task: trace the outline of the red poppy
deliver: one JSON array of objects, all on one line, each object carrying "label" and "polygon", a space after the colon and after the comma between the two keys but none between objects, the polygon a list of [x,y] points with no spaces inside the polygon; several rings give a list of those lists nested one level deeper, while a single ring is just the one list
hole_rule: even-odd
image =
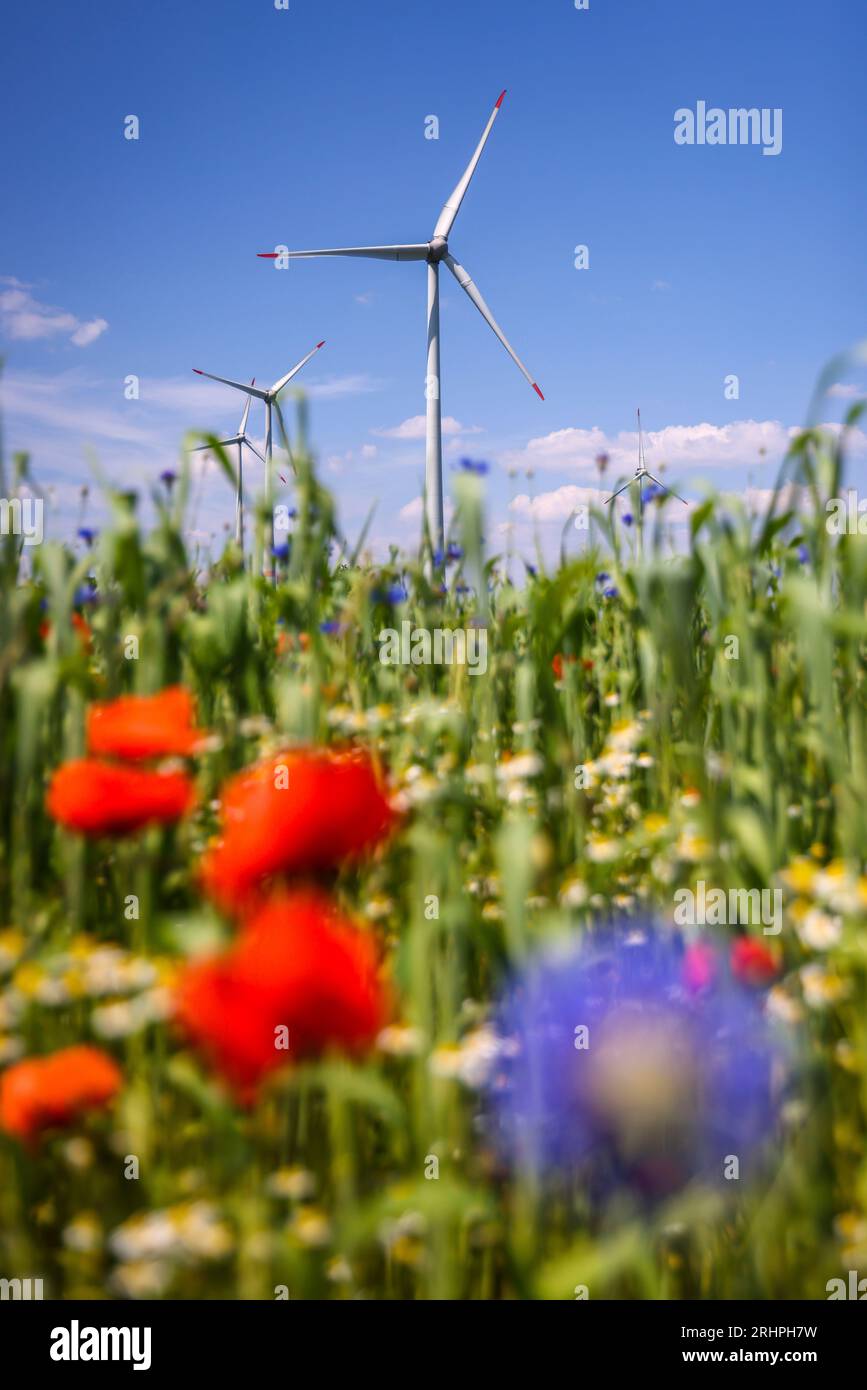
[{"label": "red poppy", "polygon": [[564,663],[571,665],[576,663],[577,659],[574,655],[569,655],[565,656],[561,653],[556,653],[551,662],[552,670],[557,681],[563,680],[564,671]]},{"label": "red poppy", "polygon": [[779,974],[779,964],[776,956],[765,944],[750,937],[739,937],[731,948],[731,964],[732,972],[742,983],[758,987],[768,985]]},{"label": "red poppy", "polygon": [[221,956],[189,965],[183,973],[176,991],[176,1016],[184,1033],[244,1102],[250,1102],[264,1077],[287,1062],[317,1056],[333,1047],[353,1054],[369,1046],[387,1020],[387,993],[379,978],[376,953],[371,937],[342,916],[327,895],[309,888],[292,893],[280,892],[259,907],[232,948]]},{"label": "red poppy", "polygon": [[55,773],[48,790],[46,803],[49,814],[67,828],[91,836],[119,836],[129,834],[151,823],[170,823],[180,818],[191,807],[194,797],[193,782],[182,772],[158,772],[129,768],[92,759],[81,759],[62,764]]},{"label": "red poppy", "polygon": [[107,1106],[114,1098],[122,1085],[122,1075],[117,1065],[109,1055],[98,1048],[82,1045],[68,1048],[41,1058],[27,1059],[10,1066],[0,1078],[0,1129],[30,1143],[46,1128],[69,1126],[86,1113]]},{"label": "red poppy", "polygon": [[110,702],[93,704],[87,714],[87,743],[90,754],[116,757],[132,761],[171,755],[185,756],[191,754],[205,734],[195,726],[193,701],[189,691],[179,685],[150,696],[124,696]]},{"label": "red poppy", "polygon": [[205,890],[229,911],[248,904],[262,880],[274,875],[308,873],[332,869],[373,849],[392,829],[395,817],[368,756],[360,751],[336,753],[320,750],[293,750],[280,754],[245,771],[228,781],[221,798],[222,840],[203,860],[202,879]]}]

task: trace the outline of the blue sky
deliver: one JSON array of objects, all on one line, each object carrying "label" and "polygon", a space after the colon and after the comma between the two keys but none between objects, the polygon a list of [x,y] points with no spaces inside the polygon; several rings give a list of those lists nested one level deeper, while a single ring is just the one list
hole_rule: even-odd
[{"label": "blue sky", "polygon": [[[503,87],[509,92],[449,242],[546,394],[541,404],[449,275],[442,280],[443,383],[448,470],[462,454],[491,461],[492,525],[560,527],[580,488],[596,487],[595,453],[608,449],[614,474],[633,457],[636,404],[650,433],[649,458],[694,497],[703,477],[726,491],[771,485],[788,430],[800,423],[822,364],[865,336],[863,53],[867,22],[861,0],[732,0],[724,6],[685,0],[595,0],[582,12],[569,0],[442,0],[436,7],[389,0],[290,0],[287,12],[267,0],[186,0],[181,4],[51,3],[16,7],[5,19],[4,129],[12,133],[11,196],[0,229],[0,328],[5,359],[4,426],[7,449],[30,448],[39,481],[57,487],[52,530],[74,529],[73,490],[88,477],[88,448],[112,476],[140,486],[171,462],[186,427],[234,430],[241,410],[235,394],[194,377],[191,368],[272,382],[323,337],[328,344],[298,380],[310,389],[314,441],[350,534],[377,497],[376,541],[411,539],[425,445],[410,422],[424,411],[425,267],[349,260],[301,261],[280,272],[254,253],[273,248],[426,240]],[[676,146],[673,112],[702,100],[710,106],[783,109],[783,151],[769,158],[756,146]],[[232,513],[226,483],[207,475],[197,525],[217,532]],[[863,376],[845,374],[824,415],[834,420]],[[131,373],[141,378],[141,400],[125,401],[122,382]],[[122,138],[126,115],[140,117],[140,140]],[[589,247],[589,270],[574,269],[575,245]],[[724,378],[739,377],[740,399],[725,399]],[[425,139],[427,116],[439,117],[439,139]]]}]

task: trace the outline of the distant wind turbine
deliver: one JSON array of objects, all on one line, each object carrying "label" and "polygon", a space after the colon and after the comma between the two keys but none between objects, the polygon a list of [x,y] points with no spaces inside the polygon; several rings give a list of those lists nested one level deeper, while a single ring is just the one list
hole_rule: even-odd
[{"label": "distant wind turbine", "polygon": [[[272,407],[276,412],[282,435],[288,446],[288,440],[278,399],[279,395],[285,387],[317,352],[325,345],[323,339],[309,353],[288,372],[269,388],[260,388],[252,384],[248,385],[194,368],[195,373],[242,391],[250,397],[255,397],[264,401],[266,418],[265,449],[266,493],[270,507],[272,491]],[[269,524],[266,546],[271,547],[273,525]]]},{"label": "distant wind turbine", "polygon": [[[244,539],[243,486],[243,448],[245,444],[264,464],[265,460],[253,444],[246,432],[248,419],[253,396],[248,394],[238,430],[234,436],[219,441],[221,446],[237,445],[238,459],[235,534],[235,539],[243,551]],[[212,447],[208,444],[196,447],[193,451],[208,450]],[[255,385],[255,377],[251,383],[251,387]]]},{"label": "distant wind turbine", "polygon": [[[638,462],[635,473],[631,479],[609,497],[603,505],[608,505],[634,484],[638,482],[639,523],[643,516],[643,499],[642,484],[644,479],[648,479],[659,488],[673,496],[684,505],[688,505],[685,499],[664,484],[646,468],[640,412],[638,408],[637,412],[638,432]],[[639,525],[638,537],[640,546],[642,537],[641,526]]]},{"label": "distant wind turbine", "polygon": [[[509,343],[471,277],[449,251],[448,238],[506,93],[503,91],[497,101],[476,149],[460,180],[441,211],[430,242],[415,244],[401,244],[287,252],[293,258],[342,255],[400,261],[426,261],[428,282],[426,412],[426,496],[428,523],[432,545],[442,553],[444,547],[440,378],[439,265],[444,262],[540,398],[544,399],[540,389]],[[257,253],[264,258],[275,259],[286,252]]]}]

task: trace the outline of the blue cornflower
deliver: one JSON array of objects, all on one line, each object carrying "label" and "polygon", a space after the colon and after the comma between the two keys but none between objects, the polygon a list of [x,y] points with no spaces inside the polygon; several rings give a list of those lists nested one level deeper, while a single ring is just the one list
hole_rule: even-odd
[{"label": "blue cornflower", "polygon": [[470,586],[464,583],[460,583],[455,586],[455,592],[458,594],[465,594],[470,592],[471,590]]},{"label": "blue cornflower", "polygon": [[633,523],[634,519],[632,514],[627,512],[623,514],[622,521],[625,526],[630,527]]},{"label": "blue cornflower", "polygon": [[172,469],[166,469],[159,474],[160,481],[162,481],[168,491],[170,492],[177,478],[177,474]]},{"label": "blue cornflower", "polygon": [[803,544],[798,547],[797,556],[799,563],[804,565],[810,562],[810,551],[808,545]]},{"label": "blue cornflower", "polygon": [[721,969],[706,990],[690,987],[681,939],[674,933],[611,927],[596,936],[551,947],[529,963],[500,1007],[496,1026],[502,1048],[488,1087],[493,1110],[493,1134],[505,1158],[532,1171],[570,1173],[581,1164],[591,1190],[599,1192],[624,1183],[645,1197],[661,1197],[696,1178],[723,1178],[726,1159],[735,1154],[746,1177],[751,1159],[774,1127],[778,1097],[771,1082],[781,1057],[757,992],[745,989]]},{"label": "blue cornflower", "polygon": [[609,572],[601,571],[595,577],[595,584],[600,585],[606,583],[610,578]]},{"label": "blue cornflower", "polygon": [[89,580],[86,584],[81,586],[75,591],[73,600],[74,606],[81,606],[98,603],[99,597],[96,588],[96,584],[95,580]]},{"label": "blue cornflower", "polygon": [[603,590],[603,597],[607,599],[613,599],[619,597],[619,591],[616,586],[610,585]]},{"label": "blue cornflower", "polygon": [[84,541],[89,548],[92,547],[94,541],[98,533],[95,529],[86,527],[79,527],[77,533],[78,538]]},{"label": "blue cornflower", "polygon": [[650,485],[642,491],[641,497],[644,504],[648,503],[663,495],[663,489],[655,483]]},{"label": "blue cornflower", "polygon": [[442,567],[444,560],[444,552],[440,549],[434,549],[432,558],[434,567],[438,568]]},{"label": "blue cornflower", "polygon": [[526,570],[530,576],[535,578],[537,574],[537,568],[533,565],[526,561],[524,561]]},{"label": "blue cornflower", "polygon": [[274,558],[279,561],[288,560],[290,552],[290,546],[288,541],[280,543],[276,543],[272,545],[271,552]]},{"label": "blue cornflower", "polygon": [[490,465],[486,462],[470,460],[472,459],[465,457],[460,459],[460,467],[463,471],[473,473],[481,476],[488,473]]},{"label": "blue cornflower", "polygon": [[340,623],[336,620],[330,620],[319,623],[319,628],[320,632],[327,635],[333,635],[340,632]]},{"label": "blue cornflower", "polygon": [[446,563],[453,563],[462,559],[464,553],[462,548],[455,543],[449,543],[446,554]]}]

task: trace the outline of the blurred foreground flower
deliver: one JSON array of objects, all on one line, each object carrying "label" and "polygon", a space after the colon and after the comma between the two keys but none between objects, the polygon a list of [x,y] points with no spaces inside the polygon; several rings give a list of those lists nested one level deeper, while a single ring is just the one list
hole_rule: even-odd
[{"label": "blurred foreground flower", "polygon": [[326,895],[310,889],[292,893],[280,892],[256,910],[233,947],[223,955],[189,965],[177,982],[176,1016],[183,1031],[245,1103],[253,1099],[257,1087],[267,1074],[293,1060],[320,1055],[332,1047],[353,1053],[371,1046],[387,1020],[387,995],[379,977],[377,956],[372,938],[342,916]]},{"label": "blurred foreground flower", "polygon": [[194,799],[193,782],[182,772],[158,772],[129,768],[92,759],[81,759],[62,764],[54,774],[47,793],[46,804],[49,814],[66,828],[90,836],[123,836],[152,823],[170,823],[179,819],[190,809]]},{"label": "blurred foreground flower", "polygon": [[201,878],[206,891],[230,912],[250,903],[262,880],[277,875],[300,874],[332,869],[373,849],[392,829],[396,816],[385,796],[370,758],[362,752],[331,753],[324,750],[288,750],[237,775],[224,786],[221,799],[222,841],[204,858]]},{"label": "blurred foreground flower", "polygon": [[171,755],[189,756],[207,734],[195,726],[193,698],[184,687],[174,686],[151,696],[128,695],[110,702],[94,704],[87,713],[87,750],[92,754],[134,761]]},{"label": "blurred foreground flower", "polygon": [[122,1085],[122,1074],[110,1055],[96,1048],[83,1045],[71,1047],[42,1058],[29,1058],[13,1065],[0,1078],[0,1128],[20,1139],[31,1142],[45,1129],[70,1125],[89,1111],[102,1108],[113,1100]]},{"label": "blurred foreground flower", "polygon": [[626,1183],[647,1198],[661,1196],[697,1177],[723,1177],[726,1161],[736,1155],[744,1177],[748,1160],[771,1130],[777,1113],[772,1081],[778,1054],[758,998],[720,971],[715,978],[704,972],[700,992],[684,975],[684,955],[679,940],[650,933],[608,934],[601,941],[549,951],[531,964],[501,1008],[500,1030],[516,1047],[515,1056],[498,1067],[490,1085],[503,1149],[518,1165],[531,1169],[568,1171],[585,1164],[594,1187]]}]

